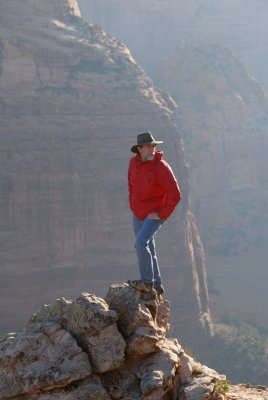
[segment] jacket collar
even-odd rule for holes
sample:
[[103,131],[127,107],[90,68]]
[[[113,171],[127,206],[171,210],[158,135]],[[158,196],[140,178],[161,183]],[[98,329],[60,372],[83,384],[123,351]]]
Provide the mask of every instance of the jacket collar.
[[141,160],[141,158],[139,154],[138,153],[135,157],[136,161],[136,164],[141,165],[150,165],[154,164],[159,161],[163,158],[164,154],[162,151],[156,151],[155,156],[153,160],[149,161],[143,163]]

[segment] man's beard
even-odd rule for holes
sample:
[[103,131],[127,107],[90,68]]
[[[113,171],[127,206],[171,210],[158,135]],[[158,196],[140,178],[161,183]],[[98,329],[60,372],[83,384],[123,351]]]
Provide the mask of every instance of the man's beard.
[[155,153],[149,153],[146,157],[146,161],[150,161],[153,160],[155,155],[153,154]]

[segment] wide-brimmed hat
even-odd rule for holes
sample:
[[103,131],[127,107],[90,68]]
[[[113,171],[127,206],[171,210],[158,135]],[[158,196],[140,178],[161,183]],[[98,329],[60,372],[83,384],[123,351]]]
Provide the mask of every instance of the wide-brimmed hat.
[[163,143],[163,141],[156,141],[150,131],[142,133],[138,135],[137,136],[137,144],[136,144],[131,147],[131,151],[134,153],[138,153],[138,146],[140,146],[148,144],[157,145]]

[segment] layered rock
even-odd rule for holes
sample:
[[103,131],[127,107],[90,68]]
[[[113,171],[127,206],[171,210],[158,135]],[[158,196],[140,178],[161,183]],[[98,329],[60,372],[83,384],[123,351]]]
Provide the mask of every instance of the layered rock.
[[[177,310],[173,310],[174,329],[178,330],[181,337],[191,341],[203,332],[203,324],[211,331],[208,303],[205,264],[202,245],[190,206],[190,188],[188,172],[185,164],[183,143],[173,119],[174,103],[170,97],[159,92],[132,57],[127,47],[107,35],[99,28],[83,21],[79,16],[79,10],[74,0],[23,2],[17,0],[0,2],[1,23],[0,70],[1,147],[0,174],[1,195],[0,226],[1,260],[1,283],[2,325],[15,328],[32,309],[35,301],[44,301],[62,291],[64,295],[83,290],[97,289],[101,295],[119,273],[123,280],[138,276],[127,197],[126,177],[131,145],[135,142],[137,133],[149,129],[166,143],[163,147],[181,185],[183,200],[160,236],[159,258],[167,291],[171,298],[176,298]],[[12,279],[14,289],[9,285]]]
[[[147,294],[134,290],[125,283],[111,286],[106,298],[108,302],[92,294],[84,293],[75,300],[58,299],[54,304],[45,306],[32,316],[23,331],[6,335],[0,339],[0,375],[1,381],[0,400],[15,399],[42,400],[63,399],[72,400],[77,398],[82,399],[162,400],[167,399],[180,400],[184,399],[191,400],[217,399],[215,389],[219,383],[225,382],[225,377],[197,362],[186,354],[176,339],[167,339],[170,305],[168,301],[152,293]],[[140,340],[140,330],[143,330],[143,341],[136,345],[137,352],[127,352],[123,358],[124,348],[129,349],[129,338],[135,336]],[[156,339],[155,346],[151,347],[152,330]],[[109,326],[113,328],[114,337],[111,341]],[[110,364],[107,369],[107,355],[110,359]],[[106,328],[98,332],[100,324]],[[121,342],[119,347],[116,338]],[[122,299],[129,299],[125,303]],[[106,367],[100,370],[101,365]]]
[[267,114],[268,106],[268,99],[260,85],[248,75],[242,64],[229,50],[216,43],[212,45],[197,43],[181,45],[169,60],[169,68],[163,68],[163,77],[160,85],[171,92],[178,105],[177,116],[179,125],[184,133],[185,141],[191,174],[193,205],[207,250],[220,255],[236,254],[264,244],[263,240],[267,234],[268,201],[267,203],[268,181],[264,172],[267,168],[268,124]]
[[[121,336],[118,332],[116,325],[117,317],[116,313],[108,309],[107,304],[101,299],[93,295],[86,294],[82,294],[75,302],[59,299],[56,303],[51,306],[46,306],[32,318],[30,324],[38,322],[51,321],[58,323],[65,329],[71,332],[77,340],[79,344],[89,356],[94,369],[97,373],[102,373],[121,365],[124,357],[125,344]],[[111,347],[114,351],[110,352]]]
[[172,93],[178,104],[177,119],[185,138],[185,146],[190,168],[192,188],[192,203],[206,250],[209,272],[213,280],[216,295],[213,300],[214,315],[224,315],[235,314],[238,319],[244,319],[266,329],[268,325],[265,309],[267,278],[266,270],[268,202],[268,185],[266,173],[267,167],[268,127],[267,113],[268,105],[267,96],[260,85],[250,77],[242,64],[234,54],[219,44],[210,45],[199,42],[195,44],[186,44],[179,47],[169,60],[170,69],[163,68],[163,77],[160,84]]
[[32,324],[31,328],[17,334],[13,333],[8,334],[5,338],[0,341],[0,358],[1,362],[0,373],[1,380],[0,399],[18,396],[19,394],[31,393],[48,388],[52,388],[63,387],[75,381],[87,378],[92,372],[92,368],[88,358],[81,348],[77,346],[76,340],[66,330],[62,329],[60,325],[49,322],[41,324]]

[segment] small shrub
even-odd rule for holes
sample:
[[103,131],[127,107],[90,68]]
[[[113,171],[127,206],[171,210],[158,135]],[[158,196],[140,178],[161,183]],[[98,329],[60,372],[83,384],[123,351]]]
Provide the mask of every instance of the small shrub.
[[202,365],[198,364],[194,364],[192,367],[192,371],[193,375],[200,375],[204,372],[203,371]]
[[218,381],[217,381],[214,387],[213,393],[213,397],[214,396],[218,397],[217,396],[221,395],[225,396],[227,393],[229,389],[230,381],[226,380],[220,380]]

